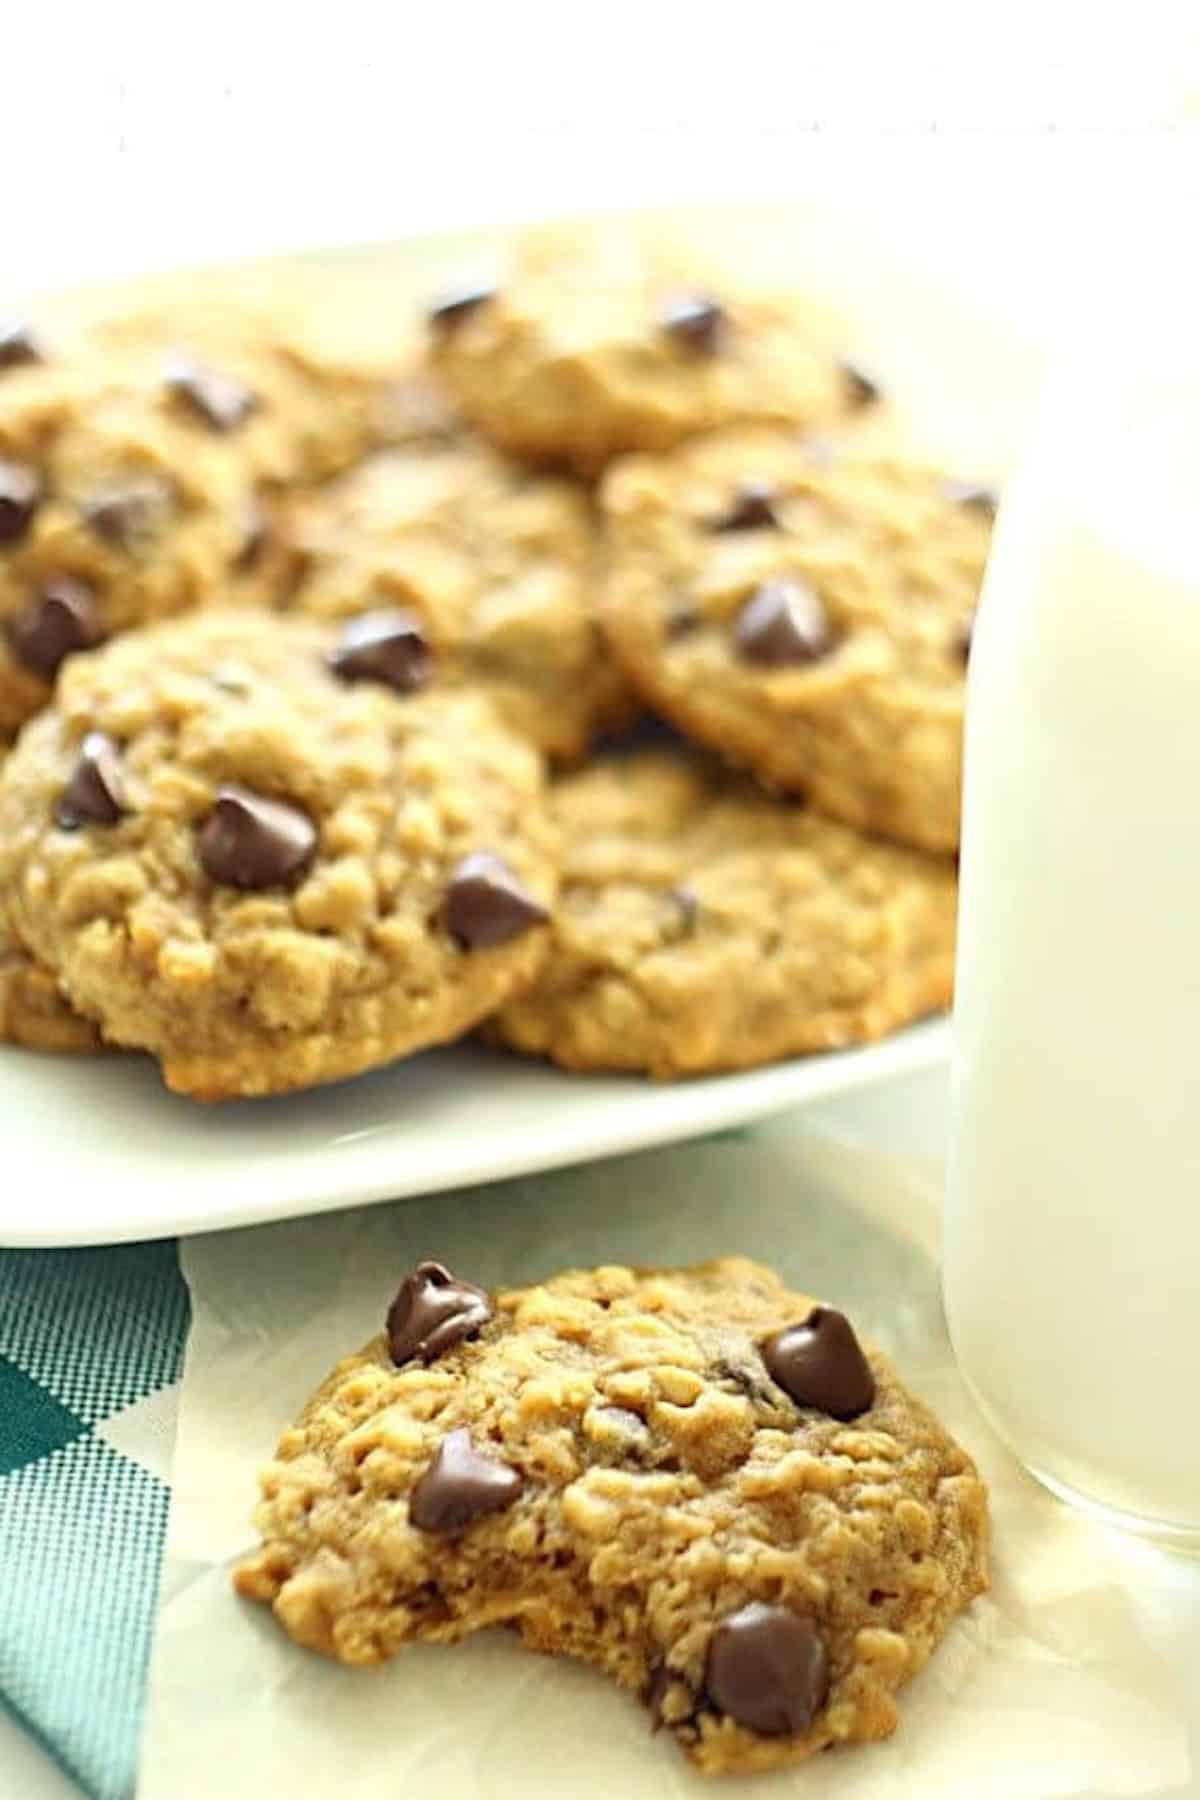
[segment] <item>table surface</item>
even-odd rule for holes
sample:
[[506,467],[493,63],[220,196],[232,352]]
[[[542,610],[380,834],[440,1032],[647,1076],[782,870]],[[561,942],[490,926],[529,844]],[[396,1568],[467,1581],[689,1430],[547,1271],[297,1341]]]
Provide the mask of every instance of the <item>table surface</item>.
[[[30,169],[29,144],[39,145],[36,174],[10,187],[0,248],[0,293],[317,243],[384,237],[619,204],[799,192],[831,195],[878,233],[1038,334],[1112,253],[1114,216],[1124,220],[1122,243],[1196,211],[1200,172],[1193,131],[1200,118],[1200,26],[1176,7],[1143,6],[1135,44],[1092,12],[1085,68],[1075,53],[1075,8],[1043,10],[1027,30],[1012,19],[980,56],[974,16],[924,0],[916,8],[938,30],[939,56],[926,57],[911,6],[892,22],[871,8],[869,59],[856,50],[863,19],[823,27],[805,20],[805,57],[762,57],[757,48],[781,15],[749,5],[738,45],[680,28],[675,12],[609,3],[602,39],[589,43],[587,84],[563,78],[571,49],[553,40],[541,15],[473,17],[471,56],[464,67],[459,14],[428,20],[413,43],[403,14],[346,0],[333,39],[323,23],[311,34],[289,13],[286,81],[280,80],[279,23],[270,8],[239,10],[235,39],[207,26],[180,57],[175,18],[116,0],[96,14],[71,13],[71,56],[62,57],[60,8],[21,21],[23,80],[9,85],[0,137],[8,166]],[[945,1124],[945,1079],[936,1073],[812,1109],[813,1124],[884,1148],[938,1154]],[[0,1713],[0,1790],[30,1800],[69,1800],[78,1790]],[[754,56],[753,80],[738,79],[737,55]]]

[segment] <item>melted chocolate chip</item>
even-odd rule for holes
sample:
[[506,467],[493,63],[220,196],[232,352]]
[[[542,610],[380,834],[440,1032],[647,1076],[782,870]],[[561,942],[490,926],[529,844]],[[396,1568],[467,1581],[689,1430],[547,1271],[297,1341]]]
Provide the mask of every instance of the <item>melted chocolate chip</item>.
[[215,805],[198,834],[198,856],[207,875],[218,884],[253,890],[293,884],[304,875],[316,854],[318,830],[307,814],[293,806],[255,793],[235,784],[220,788]]
[[258,397],[241,382],[218,371],[201,365],[182,354],[169,359],[164,375],[165,386],[195,417],[215,431],[225,433],[235,430],[257,409]]
[[75,768],[59,800],[55,816],[60,829],[71,831],[86,823],[113,825],[128,809],[119,745],[105,733],[94,731],[87,733],[82,742]]
[[849,392],[851,404],[856,407],[864,407],[875,402],[880,398],[882,390],[876,378],[858,362],[844,359],[841,363],[841,371]]
[[747,480],[740,485],[727,512],[713,522],[712,529],[718,533],[777,526],[779,521],[774,508],[775,490],[771,484],[760,480]]
[[797,1405],[819,1410],[841,1421],[850,1421],[870,1409],[875,1397],[875,1378],[849,1321],[840,1311],[817,1305],[803,1322],[785,1329],[767,1339],[761,1346],[762,1359],[770,1375]]
[[447,886],[442,918],[451,935],[466,949],[487,948],[504,943],[547,921],[549,912],[531,896],[509,865],[496,854],[486,850],[470,853],[456,867]]
[[492,285],[482,283],[449,289],[434,299],[428,310],[429,321],[439,331],[448,333],[495,297],[497,289]]
[[995,517],[998,505],[998,498],[995,490],[985,485],[961,479],[948,479],[943,486],[943,495],[950,502],[977,512],[991,520]]
[[15,657],[34,673],[49,681],[53,680],[62,662],[69,654],[94,647],[103,637],[92,592],[85,584],[67,576],[59,576],[48,581],[27,605],[7,622],[7,636]]
[[721,1622],[711,1636],[706,1668],[706,1690],[715,1707],[744,1727],[767,1737],[807,1731],[828,1694],[829,1664],[826,1648],[812,1621],[782,1606],[751,1602]]
[[0,324],[0,371],[41,363],[44,358],[36,336],[29,324],[23,321],[6,321]]
[[662,305],[659,315],[660,326],[666,334],[689,349],[705,355],[714,355],[719,348],[726,321],[724,310],[718,301],[706,294],[687,293],[670,296]]
[[767,582],[755,592],[739,613],[734,628],[734,642],[744,660],[768,667],[799,665],[819,660],[831,648],[831,635],[827,616],[817,593],[806,583],[795,578],[781,578]]
[[28,531],[42,497],[42,483],[36,471],[24,465],[0,460],[0,547],[7,547],[20,541]]
[[84,502],[81,510],[87,523],[96,534],[113,547],[128,550],[151,537],[159,528],[172,503],[172,490],[166,482],[154,477],[134,479],[127,484],[101,490]]
[[467,1428],[456,1429],[446,1435],[428,1468],[413,1487],[408,1507],[411,1524],[424,1531],[443,1534],[460,1532],[479,1518],[508,1509],[525,1485],[519,1472],[503,1461],[483,1455],[474,1449]]
[[389,1347],[392,1360],[398,1367],[418,1357],[427,1364],[465,1340],[474,1337],[493,1316],[490,1301],[485,1290],[455,1277],[444,1265],[433,1261],[423,1261],[405,1278],[386,1316]]
[[328,658],[331,669],[345,682],[364,680],[378,682],[401,694],[410,693],[424,686],[429,678],[432,662],[431,650],[420,620],[407,610],[397,608],[369,611],[348,621]]

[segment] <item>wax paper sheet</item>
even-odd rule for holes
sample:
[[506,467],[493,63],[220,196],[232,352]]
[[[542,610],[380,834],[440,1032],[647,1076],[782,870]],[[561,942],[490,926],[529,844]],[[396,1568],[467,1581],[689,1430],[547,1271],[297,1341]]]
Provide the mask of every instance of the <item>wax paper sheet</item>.
[[1192,1795],[1200,1702],[1193,1666],[1200,1637],[1200,1569],[1109,1534],[1044,1494],[988,1432],[957,1377],[942,1321],[937,1270],[939,1169],[927,1159],[878,1153],[815,1131],[802,1115],[698,1143],[448,1196],[192,1240],[180,1247],[195,1313],[184,1381],[172,1516],[140,1800],[286,1795],[293,1800],[384,1800],[425,1793],[465,1800],[713,1795],[664,1735],[651,1737],[644,1711],[595,1672],[524,1651],[510,1634],[492,1631],[457,1649],[411,1649],[381,1671],[349,1671],[297,1649],[264,1610],[234,1598],[229,1570],[250,1543],[256,1471],[287,1421],[331,1365],[374,1333],[400,1276],[418,1257],[436,1255],[480,1283],[526,1282],[565,1266],[610,1261],[674,1264],[737,1251],[771,1262],[796,1285],[842,1305],[974,1452],[991,1485],[995,1533],[994,1583],[904,1695],[902,1729],[885,1745],[839,1750],[799,1769],[727,1784],[737,1794],[799,1792],[829,1800],[1049,1800],[1049,1796]]

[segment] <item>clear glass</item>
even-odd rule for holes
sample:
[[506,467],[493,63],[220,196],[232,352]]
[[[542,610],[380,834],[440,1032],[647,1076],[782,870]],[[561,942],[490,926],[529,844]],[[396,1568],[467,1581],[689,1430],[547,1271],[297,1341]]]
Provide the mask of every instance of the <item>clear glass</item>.
[[945,1233],[944,1296],[955,1353],[985,1413],[1029,1468],[1056,1491],[1121,1525],[1200,1547],[1200,670],[1200,356],[1192,328],[1142,332],[1136,368],[1091,359],[1051,395],[1033,453],[1005,496],[973,647],[969,686],[952,1139]]

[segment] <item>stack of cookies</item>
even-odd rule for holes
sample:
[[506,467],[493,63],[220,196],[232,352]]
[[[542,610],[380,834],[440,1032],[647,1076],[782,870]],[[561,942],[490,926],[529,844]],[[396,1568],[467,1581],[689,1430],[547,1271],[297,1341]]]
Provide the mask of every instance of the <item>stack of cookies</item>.
[[282,1093],[355,1074],[483,1026],[492,1041],[581,1070],[627,1069],[665,1077],[742,1067],[870,1039],[948,1003],[952,974],[964,670],[994,505],[988,492],[902,452],[875,380],[843,355],[835,323],[803,298],[753,292],[697,255],[618,231],[530,236],[497,284],[447,293],[417,318],[391,294],[300,275],[256,293],[118,311],[101,305],[58,324],[0,326],[0,731],[13,740],[0,775],[0,1038],[37,1049],[149,1051],[171,1089],[204,1100]]

